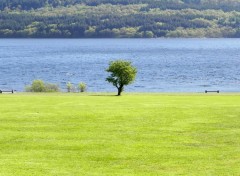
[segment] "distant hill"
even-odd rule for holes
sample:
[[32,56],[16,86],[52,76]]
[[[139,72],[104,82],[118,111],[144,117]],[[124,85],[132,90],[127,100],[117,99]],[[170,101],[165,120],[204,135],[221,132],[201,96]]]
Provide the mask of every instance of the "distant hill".
[[148,38],[157,37],[233,37],[237,38],[240,37],[240,0],[0,0],[0,37],[14,37],[27,38],[31,37],[38,38],[99,38],[103,37],[114,38],[119,38],[123,37],[130,38],[140,38],[144,37]]

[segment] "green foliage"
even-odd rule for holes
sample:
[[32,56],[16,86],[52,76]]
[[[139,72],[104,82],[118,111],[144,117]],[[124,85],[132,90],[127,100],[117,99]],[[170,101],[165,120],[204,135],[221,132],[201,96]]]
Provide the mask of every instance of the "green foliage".
[[71,91],[73,87],[72,83],[69,82],[66,84],[67,88],[67,92],[71,92]]
[[44,84],[45,88],[45,92],[59,92],[60,90],[58,85],[50,83],[46,83]]
[[85,4],[88,6],[97,6],[103,4],[119,5],[119,4],[123,5],[140,4],[146,4],[148,5],[144,8],[147,9],[158,8],[163,10],[168,9],[191,9],[189,8],[196,9],[217,9],[215,10],[221,9],[225,11],[231,11],[236,10],[236,11],[240,9],[239,4],[240,6],[240,1],[238,0],[130,0],[75,0],[21,0],[1,0],[0,3],[0,10],[8,9],[23,10],[28,10],[41,8],[46,7],[61,7],[74,5],[79,4]]
[[123,60],[117,60],[109,63],[109,65],[108,69],[105,70],[110,73],[112,74],[110,76],[106,78],[106,81],[113,84],[118,90],[118,95],[121,95],[121,93],[124,89],[124,86],[128,85],[134,82],[137,73],[137,69],[131,65],[131,62]]
[[67,0],[0,0],[0,37],[4,37],[8,38],[13,37],[26,38],[30,37],[39,38],[93,38],[97,37],[120,38],[136,38],[143,37],[147,38],[158,37],[239,37],[240,15],[240,0],[130,0]]
[[34,80],[31,85],[26,86],[25,89],[26,92],[59,92],[59,88],[58,85],[50,83],[44,83],[44,81],[40,80]]
[[41,80],[34,80],[31,85],[31,90],[34,92],[45,92],[45,86],[43,81]]
[[82,82],[80,84],[79,82],[78,88],[79,92],[85,92],[87,88],[87,87],[86,83]]
[[146,31],[145,36],[147,38],[153,38],[154,35],[152,31]]

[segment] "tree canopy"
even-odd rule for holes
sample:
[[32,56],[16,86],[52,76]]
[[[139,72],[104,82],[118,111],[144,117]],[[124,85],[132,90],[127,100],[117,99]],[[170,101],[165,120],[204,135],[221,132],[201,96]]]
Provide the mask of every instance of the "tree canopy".
[[106,78],[106,81],[113,84],[118,90],[118,95],[119,97],[124,89],[124,86],[128,85],[134,82],[137,73],[137,69],[133,66],[132,66],[130,61],[121,60],[117,60],[109,63],[109,67],[106,71],[112,74],[110,76]]

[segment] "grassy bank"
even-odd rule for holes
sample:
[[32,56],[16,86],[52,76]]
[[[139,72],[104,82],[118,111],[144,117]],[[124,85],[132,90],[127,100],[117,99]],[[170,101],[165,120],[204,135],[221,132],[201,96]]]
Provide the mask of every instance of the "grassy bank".
[[119,97],[107,95],[102,95],[56,94],[17,94],[13,95],[0,95],[0,175],[110,175],[240,175],[240,95],[209,95],[197,94],[193,95],[163,94],[130,94]]

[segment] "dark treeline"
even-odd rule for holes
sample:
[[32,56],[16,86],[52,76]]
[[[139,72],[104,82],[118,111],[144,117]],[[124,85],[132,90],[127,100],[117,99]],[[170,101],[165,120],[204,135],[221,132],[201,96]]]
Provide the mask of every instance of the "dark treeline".
[[240,1],[238,0],[1,0],[0,3],[0,10],[4,10],[6,8],[13,9],[17,9],[28,10],[40,8],[48,6],[56,7],[61,6],[66,6],[80,4],[84,4],[90,6],[96,6],[102,4],[110,4],[115,5],[120,4],[124,5],[135,4],[148,4],[146,5],[148,6],[143,9],[145,10],[153,8],[168,9],[188,9],[188,8],[201,10],[210,9],[216,9],[214,10],[220,9],[224,11],[232,11],[234,10],[239,11],[240,9]]
[[240,7],[240,0],[0,0],[0,37],[36,37],[34,38],[53,37],[71,38],[98,37],[150,37],[148,38],[157,37],[240,37]]

